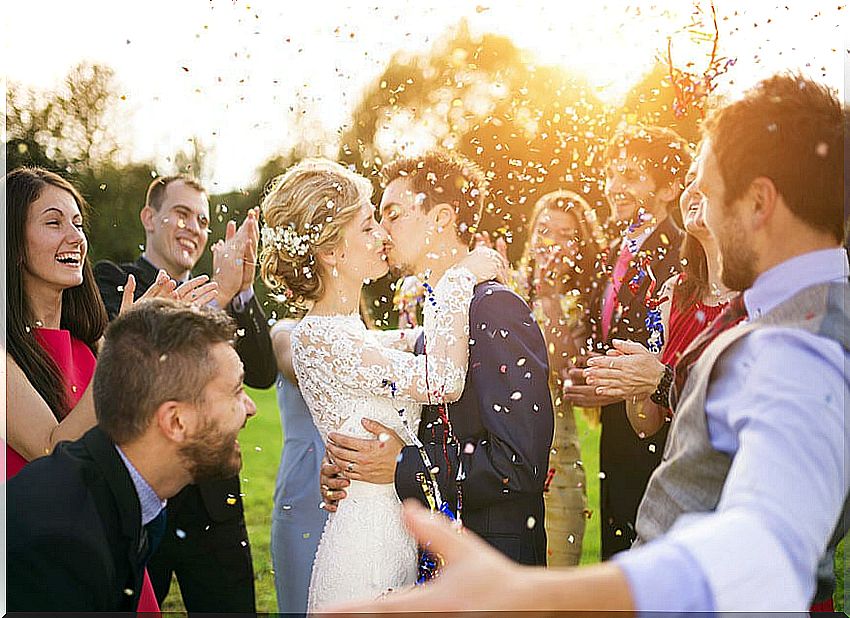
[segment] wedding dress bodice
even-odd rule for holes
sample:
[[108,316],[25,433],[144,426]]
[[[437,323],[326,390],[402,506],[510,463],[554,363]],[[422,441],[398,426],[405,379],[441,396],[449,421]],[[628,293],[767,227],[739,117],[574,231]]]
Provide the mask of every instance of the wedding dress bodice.
[[[468,359],[468,310],[476,280],[467,269],[450,268],[437,285],[424,313],[426,354],[416,356],[412,352],[416,334],[406,331],[381,332],[368,330],[358,315],[307,315],[292,332],[293,363],[302,394],[325,443],[332,431],[363,438],[376,439],[360,425],[363,418],[375,420],[395,431],[404,442],[411,445],[419,424],[421,404],[457,400],[463,391]],[[400,504],[392,483],[381,485],[353,480],[336,512],[329,516],[318,550],[311,579],[309,609],[316,610],[330,603],[374,596],[413,584],[416,577],[416,546],[401,522]]]

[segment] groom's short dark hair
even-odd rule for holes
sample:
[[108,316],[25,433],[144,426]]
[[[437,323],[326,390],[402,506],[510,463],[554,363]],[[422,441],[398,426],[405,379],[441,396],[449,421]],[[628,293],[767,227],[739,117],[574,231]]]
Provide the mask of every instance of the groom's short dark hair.
[[468,244],[480,225],[488,183],[485,174],[477,164],[457,153],[443,150],[432,150],[421,156],[401,158],[394,160],[383,167],[381,173],[383,188],[398,178],[409,179],[414,192],[425,195],[425,199],[421,202],[423,211],[428,212],[435,205],[445,203],[453,206],[457,215],[457,228],[460,239]]

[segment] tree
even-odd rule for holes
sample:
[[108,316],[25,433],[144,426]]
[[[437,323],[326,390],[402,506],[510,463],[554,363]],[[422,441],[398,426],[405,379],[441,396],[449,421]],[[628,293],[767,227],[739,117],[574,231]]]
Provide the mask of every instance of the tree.
[[456,150],[479,164],[488,174],[491,189],[482,228],[502,234],[515,245],[512,257],[517,257],[526,234],[525,222],[537,198],[556,188],[570,188],[588,197],[591,204],[602,204],[595,154],[605,139],[605,107],[585,82],[560,68],[543,66],[504,36],[489,34],[474,37],[471,33],[463,20],[420,57],[397,53],[354,111],[352,125],[344,136],[339,158],[374,178],[383,162],[395,156],[418,152],[436,146]]

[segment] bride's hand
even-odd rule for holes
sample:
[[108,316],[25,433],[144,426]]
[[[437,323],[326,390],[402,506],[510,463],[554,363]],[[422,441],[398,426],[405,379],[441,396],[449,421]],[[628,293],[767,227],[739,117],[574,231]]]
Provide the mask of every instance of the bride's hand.
[[508,267],[507,261],[498,251],[481,246],[479,246],[472,251],[458,263],[458,267],[463,267],[467,269],[475,276],[478,283],[494,279],[502,283],[506,283],[508,279],[507,271]]

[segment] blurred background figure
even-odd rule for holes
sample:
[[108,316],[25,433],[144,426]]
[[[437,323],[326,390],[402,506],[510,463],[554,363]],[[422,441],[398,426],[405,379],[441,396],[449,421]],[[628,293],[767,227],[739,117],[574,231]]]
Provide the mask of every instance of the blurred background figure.
[[[653,303],[659,285],[679,270],[679,251],[682,235],[671,214],[676,209],[692,154],[688,143],[673,130],[657,126],[627,125],[615,132],[608,142],[604,160],[606,175],[605,194],[611,209],[611,218],[624,231],[607,249],[605,262],[606,280],[594,289],[590,314],[593,328],[593,352],[602,353],[610,349],[614,339],[631,339],[645,344],[658,343],[659,335]],[[636,435],[627,418],[624,399],[599,395],[595,386],[585,384],[583,370],[577,369],[571,373],[572,383],[564,391],[574,405],[601,405],[600,470],[601,555],[603,560],[629,548],[635,537],[634,523],[638,507],[651,473],[659,464],[666,439],[666,425],[651,438],[642,438]]]
[[308,593],[313,563],[328,513],[320,507],[321,499],[319,473],[325,449],[319,433],[298,387],[291,359],[290,334],[297,320],[279,320],[272,329],[271,335],[279,370],[277,385],[277,396],[284,442],[274,491],[271,533],[271,553],[279,612],[304,614],[307,610]]
[[[662,288],[659,297],[662,326],[665,340],[659,357],[640,344],[632,341],[615,340],[608,357],[596,357],[588,360],[587,383],[597,387],[601,395],[623,397],[626,401],[628,417],[636,433],[641,437],[654,435],[672,415],[669,392],[676,366],[694,339],[711,324],[737,293],[731,291],[721,282],[719,268],[719,252],[716,242],[705,225],[705,201],[695,186],[696,166],[696,160],[691,164],[685,179],[686,187],[678,201],[686,234],[680,250],[682,272],[670,278]],[[611,367],[611,355],[617,358]]]
[[[568,377],[568,371],[588,353],[585,343],[589,334],[588,301],[593,284],[597,278],[597,265],[604,243],[594,212],[583,198],[572,191],[558,190],[542,196],[536,203],[528,224],[529,236],[517,269],[513,273],[515,288],[529,304],[546,340],[550,371],[550,387],[555,415],[555,428],[545,500],[548,543],[548,565],[553,566],[573,566],[580,562],[587,513],[586,482],[580,451],[573,406],[563,395],[564,382]],[[496,244],[503,252],[506,248],[503,240],[499,239]]]

